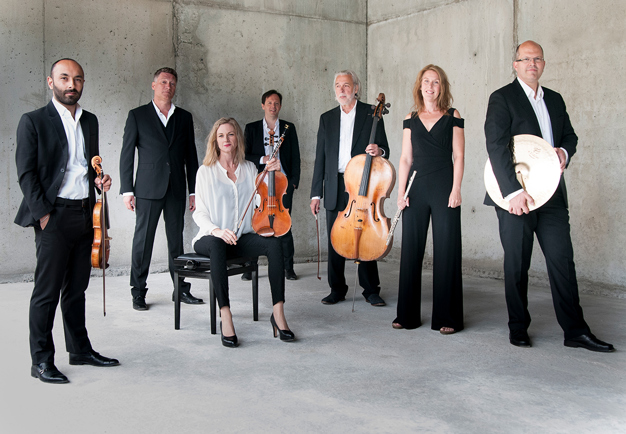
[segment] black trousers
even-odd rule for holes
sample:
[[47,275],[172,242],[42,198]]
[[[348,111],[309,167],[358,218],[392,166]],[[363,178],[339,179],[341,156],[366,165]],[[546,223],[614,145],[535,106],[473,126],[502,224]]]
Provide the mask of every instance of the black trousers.
[[591,332],[584,319],[580,305],[570,232],[569,215],[560,187],[553,197],[542,207],[525,215],[517,216],[496,206],[501,241],[504,251],[505,295],[508,309],[510,330],[525,330],[529,327],[531,319],[528,309],[528,270],[530,266],[534,238],[532,233],[536,235],[545,257],[554,306],[558,322],[564,331],[565,340]]
[[[345,189],[343,174],[339,174],[338,179],[338,198],[336,208],[332,210],[326,210],[327,231],[328,239],[328,280],[331,291],[346,296],[348,289],[345,277],[345,263],[346,259],[335,251],[332,245],[330,236],[333,225],[339,213],[345,209],[348,203],[349,196]],[[376,261],[362,261],[358,266],[358,272],[359,284],[365,290],[361,293],[367,298],[370,294],[380,294],[380,281]]]
[[449,196],[452,188],[453,178],[452,168],[447,168],[416,179],[409,194],[409,206],[404,209],[402,217],[403,224],[397,317],[394,321],[409,329],[419,327],[421,323],[421,289],[422,268],[429,224],[432,217],[433,255],[433,304],[431,328],[436,331],[443,327],[450,327],[458,331],[463,329],[462,259],[461,238],[461,208],[448,208]]
[[273,304],[284,302],[285,282],[285,276],[282,259],[283,255],[280,239],[273,237],[265,238],[253,233],[241,235],[236,245],[229,245],[220,238],[212,236],[204,236],[195,242],[194,249],[197,253],[209,257],[211,261],[211,279],[219,307],[230,306],[229,299],[229,291],[226,261],[231,258],[250,256],[266,256],[268,260],[268,272]]
[[[183,235],[184,223],[184,217],[186,206],[186,197],[175,197],[169,186],[164,198],[156,200],[135,198],[135,206],[136,219],[131,256],[132,260],[130,280],[132,296],[145,296],[147,291],[146,284],[149,271],[156,231],[161,213],[164,219],[168,249],[168,264],[171,277],[174,283],[174,258],[184,253]],[[191,285],[187,282],[183,282],[179,288],[181,292],[189,292]]]
[[35,226],[35,238],[37,263],[34,276],[34,287],[30,302],[29,319],[30,339],[30,351],[33,364],[54,361],[55,350],[53,341],[52,330],[56,309],[60,299],[63,320],[66,348],[69,353],[84,353],[92,350],[85,324],[85,291],[88,287],[91,268],[91,248],[93,237],[91,210],[88,205],[83,208],[79,200],[77,205],[67,205],[56,204],[44,231]]

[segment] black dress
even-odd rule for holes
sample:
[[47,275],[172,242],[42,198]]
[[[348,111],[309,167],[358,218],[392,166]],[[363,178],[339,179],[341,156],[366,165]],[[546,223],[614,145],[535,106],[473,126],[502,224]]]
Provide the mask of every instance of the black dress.
[[403,127],[411,130],[411,139],[413,155],[413,163],[409,174],[416,170],[417,174],[408,196],[410,205],[404,209],[402,217],[403,225],[397,317],[394,321],[409,329],[421,326],[421,283],[422,267],[429,224],[432,215],[433,229],[433,307],[431,328],[436,331],[443,327],[450,327],[458,331],[463,330],[463,312],[461,258],[461,207],[449,208],[448,203],[453,184],[452,142],[453,138],[453,126],[464,128],[464,120],[453,116],[455,108],[451,108],[446,115],[442,116],[429,132],[415,112],[410,119],[404,120]]

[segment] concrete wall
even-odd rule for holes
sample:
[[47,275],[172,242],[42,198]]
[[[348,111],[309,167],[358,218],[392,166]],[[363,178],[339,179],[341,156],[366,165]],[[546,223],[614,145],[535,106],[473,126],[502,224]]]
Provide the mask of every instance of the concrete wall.
[[[514,79],[511,61],[515,46],[529,38],[541,43],[545,51],[546,65],[541,84],[561,92],[567,104],[572,123],[579,137],[578,151],[566,173],[570,203],[571,224],[577,270],[583,290],[623,294],[626,279],[624,246],[626,239],[622,186],[624,154],[622,143],[626,125],[622,115],[626,105],[621,95],[623,70],[626,65],[623,28],[626,5],[620,1],[597,2],[560,0],[555,1],[453,0],[399,1],[369,0],[368,5],[368,70],[369,98],[373,99],[378,92],[386,92],[387,100],[394,104],[387,120],[387,130],[392,148],[392,163],[398,164],[401,147],[402,118],[412,109],[412,85],[420,69],[428,63],[438,64],[446,71],[451,82],[456,107],[465,119],[466,151],[466,167],[462,191],[463,197],[462,216],[464,265],[467,271],[484,275],[501,276],[502,253],[494,210],[481,204],[484,198],[483,169],[487,158],[483,128],[489,94]],[[536,243],[531,272],[536,280],[546,281],[545,262]],[[395,245],[393,255],[399,257],[399,246]]]
[[[161,66],[174,65],[180,74],[175,103],[193,112],[199,158],[204,157],[206,136],[216,118],[233,115],[242,125],[261,118],[260,94],[275,87],[284,95],[281,117],[296,123],[302,154],[302,180],[294,198],[293,222],[298,261],[315,258],[315,224],[308,207],[318,116],[335,105],[331,81],[336,70],[351,67],[361,76],[369,103],[382,91],[392,106],[385,120],[391,146],[391,161],[397,166],[401,147],[401,121],[411,108],[411,90],[418,71],[427,63],[437,63],[448,72],[457,109],[466,120],[466,169],[463,187],[463,241],[465,270],[479,275],[500,276],[502,256],[494,210],[483,205],[482,171],[486,160],[483,125],[489,93],[514,79],[510,62],[513,48],[520,41],[533,38],[543,45],[548,63],[541,83],[562,93],[581,142],[566,176],[570,193],[572,231],[578,271],[584,288],[624,289],[626,282],[623,247],[626,243],[624,207],[619,199],[624,157],[620,144],[626,126],[621,116],[625,103],[619,97],[621,73],[625,67],[623,21],[626,6],[621,1],[459,0],[335,0],[286,2],[275,0],[116,0],[112,1],[4,0],[0,5],[0,53],[2,57],[0,99],[0,168],[6,187],[0,191],[0,280],[31,275],[34,267],[33,233],[11,223],[22,196],[17,184],[14,158],[16,125],[21,114],[46,104],[51,96],[44,82],[51,63],[59,57],[74,57],[85,67],[86,83],[81,104],[100,118],[102,166],[116,181],[124,121],[129,110],[150,100],[152,72]],[[112,241],[111,272],[126,272],[129,267],[134,215],[124,208],[116,183],[111,194]],[[152,270],[164,269],[167,255],[163,228],[159,228]],[[543,259],[537,247],[532,270],[535,279],[545,280]],[[187,247],[197,228],[187,214],[185,237]],[[400,246],[397,242],[386,266],[396,266]],[[385,206],[388,216],[394,215],[396,192]],[[322,246],[326,236],[322,219]]]
[[[195,115],[199,159],[203,158],[206,151],[205,140],[214,122],[222,116],[234,117],[243,128],[245,124],[262,118],[261,96],[266,90],[277,89],[284,95],[280,117],[295,123],[300,143],[302,173],[299,189],[295,191],[292,209],[292,227],[297,261],[310,260],[317,256],[315,221],[309,209],[309,196],[315,156],[316,135],[320,114],[335,106],[333,86],[334,71],[351,68],[364,78],[366,71],[366,18],[364,1],[276,2],[258,1],[183,1],[176,4],[177,42],[176,47],[178,72],[190,82],[178,89],[178,101]],[[192,220],[186,227],[190,240],[198,231]],[[321,220],[322,240],[325,240],[325,222]]]
[[[7,204],[0,209],[0,281],[31,277],[34,266],[34,238],[32,229],[23,229],[12,223],[22,197],[15,170],[15,132],[20,115],[45,105],[52,96],[44,82],[51,64],[60,57],[74,57],[85,68],[86,82],[81,105],[99,117],[101,150],[104,171],[112,175],[115,184],[108,196],[111,208],[111,273],[123,273],[129,270],[134,215],[124,207],[119,191],[118,165],[124,125],[128,110],[150,101],[152,73],[161,66],[175,66],[180,74],[175,104],[190,110],[194,116],[198,154],[201,160],[206,150],[205,139],[214,121],[223,116],[234,116],[242,125],[262,118],[260,95],[267,90],[276,87],[284,96],[281,117],[296,123],[302,155],[302,181],[294,196],[293,219],[297,260],[307,260],[316,256],[315,225],[308,206],[319,114],[335,106],[332,84],[334,71],[350,67],[366,78],[366,1],[347,1],[292,2],[253,0],[197,1],[121,0],[103,3],[98,1],[5,0],[0,5],[0,45],[2,81],[0,92],[0,150],[2,157],[0,171],[4,176],[6,187],[0,192],[0,202]],[[152,271],[166,269],[166,241],[162,226],[157,232]],[[185,235],[187,250],[198,229],[187,212]]]

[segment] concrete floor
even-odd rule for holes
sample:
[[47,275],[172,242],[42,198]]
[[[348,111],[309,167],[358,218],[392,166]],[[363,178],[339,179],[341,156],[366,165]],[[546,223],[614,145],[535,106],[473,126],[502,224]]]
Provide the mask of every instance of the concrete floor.
[[[209,335],[209,305],[182,306],[181,330],[174,331],[169,274],[156,274],[149,276],[149,312],[137,312],[132,309],[127,276],[107,278],[107,317],[101,313],[101,279],[92,278],[87,304],[88,326],[93,347],[104,355],[119,358],[123,366],[108,368],[68,365],[59,313],[55,324],[56,364],[72,381],[67,385],[48,385],[31,378],[28,345],[28,306],[32,283],[1,284],[0,325],[1,371],[3,378],[0,395],[0,433],[141,433],[272,432],[481,433],[490,432],[611,433],[626,432],[626,359],[626,299],[581,295],[587,321],[598,337],[614,344],[619,351],[607,355],[564,347],[547,288],[532,287],[530,295],[532,349],[522,349],[509,345],[502,281],[465,277],[465,331],[446,337],[430,329],[431,274],[424,273],[423,326],[413,331],[391,329],[397,298],[397,264],[380,264],[383,295],[389,306],[375,309],[358,296],[354,314],[349,301],[326,307],[319,300],[328,293],[325,272],[320,283],[315,277],[316,264],[297,264],[298,282],[287,282],[286,316],[299,341],[287,344],[272,338],[270,322],[271,304],[265,266],[260,271],[260,322],[252,322],[249,285],[237,276],[230,278],[232,307],[241,347],[233,350],[222,346],[218,335]],[[194,280],[191,287],[194,294],[208,299],[207,281]],[[355,265],[349,265],[347,275],[352,283]]]

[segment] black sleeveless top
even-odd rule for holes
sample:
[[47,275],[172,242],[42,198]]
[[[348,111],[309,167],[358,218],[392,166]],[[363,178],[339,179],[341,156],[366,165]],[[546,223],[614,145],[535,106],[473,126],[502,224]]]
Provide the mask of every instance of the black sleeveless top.
[[464,119],[454,117],[455,108],[450,108],[447,114],[442,116],[433,126],[429,132],[415,112],[413,112],[411,118],[403,120],[403,129],[411,129],[411,139],[413,154],[413,160],[412,169],[417,171],[416,177],[420,177],[451,166],[453,165],[452,156],[453,126],[464,128]]

